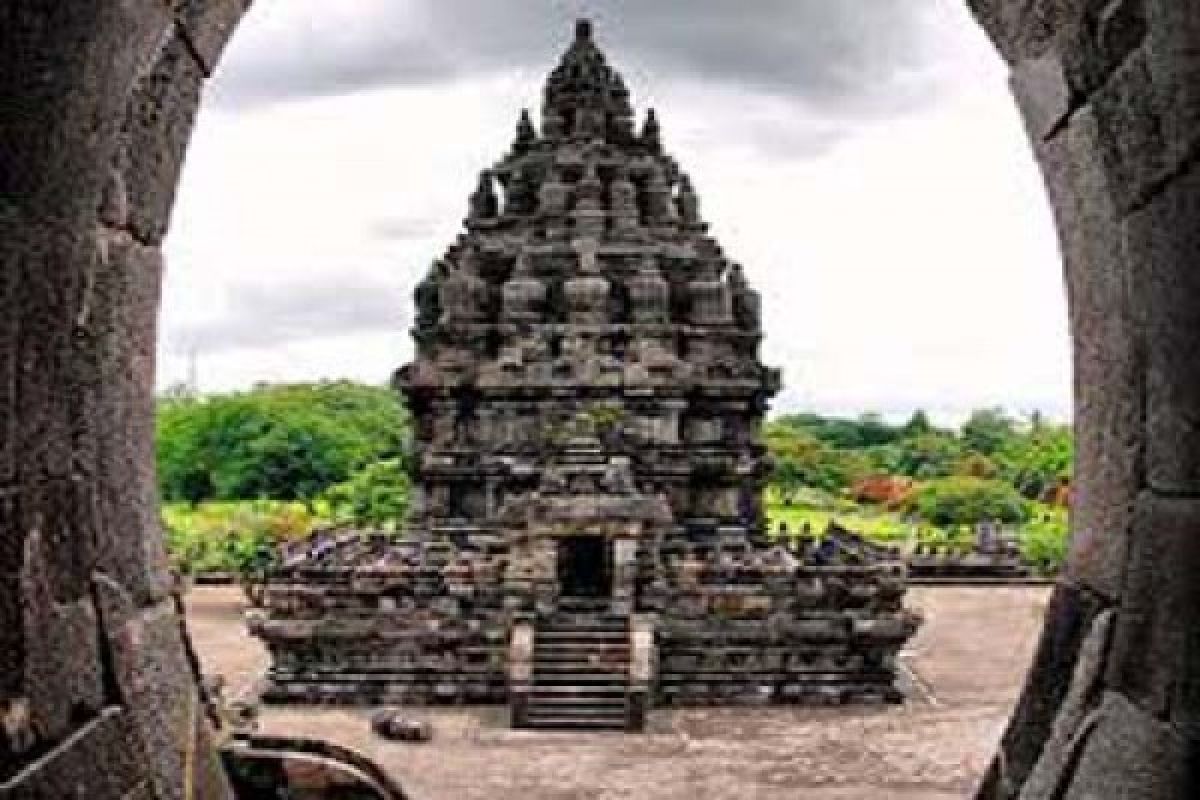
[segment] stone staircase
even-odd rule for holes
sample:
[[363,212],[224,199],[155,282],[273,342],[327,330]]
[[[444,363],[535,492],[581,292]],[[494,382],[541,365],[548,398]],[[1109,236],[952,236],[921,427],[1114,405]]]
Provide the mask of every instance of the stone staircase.
[[527,703],[525,727],[550,730],[627,730],[630,726],[628,698],[629,680],[629,622],[627,618],[600,613],[568,603],[573,611],[561,612],[538,624],[534,642],[532,686]]

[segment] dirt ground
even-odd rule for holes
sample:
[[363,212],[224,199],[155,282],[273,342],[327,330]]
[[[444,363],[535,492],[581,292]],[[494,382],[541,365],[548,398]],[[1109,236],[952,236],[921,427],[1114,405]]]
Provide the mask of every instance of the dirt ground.
[[[369,709],[264,708],[261,731],[328,738],[366,753],[388,769],[414,800],[722,800],[737,798],[760,800],[944,800],[967,797],[984,770],[1018,692],[1032,654],[1049,590],[1042,588],[914,588],[908,603],[924,613],[926,622],[903,656],[910,700],[903,706],[884,709],[820,709],[786,708],[652,712],[647,734],[526,732],[507,730],[504,708],[413,711],[434,723],[434,742],[414,745],[385,742],[369,733]],[[191,631],[205,671],[225,675],[230,696],[250,691],[267,664],[265,654],[241,625],[242,597],[237,589],[195,589],[188,598]]]

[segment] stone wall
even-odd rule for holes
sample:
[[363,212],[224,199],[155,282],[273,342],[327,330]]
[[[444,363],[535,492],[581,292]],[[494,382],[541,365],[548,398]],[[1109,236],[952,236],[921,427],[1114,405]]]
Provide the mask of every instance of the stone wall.
[[1068,566],[1050,606],[1034,669],[980,798],[1189,797],[1200,794],[1198,745],[1200,650],[1197,646],[1200,550],[1200,379],[1200,279],[1195,268],[1200,256],[1200,179],[1195,158],[1200,142],[1200,7],[1176,0],[1035,0],[1021,3],[975,0],[970,4],[1012,68],[1012,85],[1054,208],[1063,252],[1074,346],[1077,454],[1072,545]]
[[672,612],[662,618],[656,632],[659,650],[656,699],[662,705],[709,705],[775,703],[828,704],[901,701],[902,695],[895,685],[895,655],[916,629],[918,619],[902,607],[905,590],[903,567],[896,563],[876,566],[810,566],[779,571],[744,582],[698,583],[690,586],[676,585],[664,603]]
[[[262,610],[251,614],[250,629],[265,642],[272,658],[264,699],[270,702],[304,702],[373,704],[502,703],[507,699],[506,659],[512,615],[504,602],[504,572],[497,560],[481,553],[452,555],[437,543],[412,543],[411,547],[392,548],[384,535],[370,541],[349,533],[324,558],[357,566],[307,566],[283,569],[264,590]],[[379,557],[379,562],[368,568],[361,562]]]
[[145,0],[110,3],[18,2],[0,8],[0,193],[0,580],[0,795],[39,798],[142,798],[226,798],[230,793],[215,752],[182,639],[157,519],[152,450],[154,361],[162,240],[201,88],[245,3]]

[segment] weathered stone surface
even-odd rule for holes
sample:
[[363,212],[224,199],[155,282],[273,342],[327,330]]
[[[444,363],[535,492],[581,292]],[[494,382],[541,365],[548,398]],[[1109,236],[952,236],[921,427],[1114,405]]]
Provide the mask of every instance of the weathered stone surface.
[[[162,272],[162,256],[158,249],[140,244],[127,234],[105,231],[101,236],[101,256],[89,284],[87,310],[77,320],[76,339],[89,342],[89,360],[81,360],[76,398],[78,405],[90,410],[81,422],[95,435],[80,439],[74,453],[75,474],[90,477],[85,496],[93,513],[89,521],[97,547],[96,566],[131,592],[137,605],[147,605],[165,598],[171,586],[159,518],[154,476],[153,427],[154,356],[156,343],[156,316]],[[128,381],[118,384],[103,378],[113,372],[128,376]]]
[[968,6],[985,29],[1005,60],[1012,64],[1025,60],[1038,58],[1057,43],[1077,43],[1083,40],[1079,30],[1090,17],[1112,0],[985,0],[965,0]]
[[1186,742],[1178,731],[1151,716],[1116,692],[1105,693],[1095,729],[1088,737],[1084,751],[1065,791],[1044,795],[1047,800],[1058,797],[1068,800],[1092,800],[1096,798],[1120,798],[1124,800],[1175,800],[1197,796],[1200,791],[1200,780],[1195,761],[1195,742]]
[[1020,800],[1035,800],[1055,797],[1059,787],[1066,784],[1070,777],[1070,770],[1076,762],[1077,750],[1088,737],[1098,717],[1091,713],[1099,703],[1102,691],[1102,682],[1115,614],[1115,610],[1109,609],[1099,614],[1092,623],[1091,628],[1080,649],[1070,684],[1053,724],[1050,735],[1029,777],[1020,792]]
[[[0,56],[0,96],[11,99],[0,125],[0,201],[19,208],[32,219],[38,217],[71,220],[81,224],[97,205],[101,174],[112,152],[114,135],[119,126],[128,90],[146,57],[171,21],[162,0],[132,0],[84,7],[70,3],[9,2],[0,11],[0,30],[4,31]],[[85,234],[82,226],[73,233]]]
[[1149,487],[1165,493],[1200,494],[1200,277],[1194,267],[1200,257],[1200,232],[1195,223],[1200,216],[1200,171],[1193,167],[1176,179],[1127,221],[1127,241],[1136,263],[1139,298],[1146,331],[1147,387],[1146,427],[1147,431],[1146,470]]
[[[1053,192],[1066,273],[1073,341],[1075,407],[1076,477],[1072,487],[1072,540],[1067,579],[1110,598],[1117,596],[1122,581],[1132,507],[1141,478],[1144,441],[1144,363],[1142,337],[1119,210],[1112,196],[1112,177],[1102,156],[1103,133],[1090,106],[1078,112],[1056,142],[1040,148],[1043,164],[1062,173],[1056,177],[1071,190]],[[1063,165],[1052,164],[1060,147]]]
[[1200,19],[1190,5],[1169,0],[1143,0],[1147,27],[1145,46],[1147,69],[1150,81],[1145,90],[1154,95],[1159,131],[1164,149],[1161,159],[1165,178],[1176,174],[1195,159],[1200,138],[1200,60],[1196,53],[1196,43],[1200,36]]
[[19,701],[27,705],[30,729],[37,741],[52,742],[65,738],[76,720],[94,715],[105,703],[98,636],[99,627],[96,613],[88,596],[69,602],[60,602],[53,596],[44,541],[39,532],[34,531],[25,540],[25,565],[19,584],[23,608],[22,623],[25,647]]
[[1061,584],[1055,591],[1047,609],[1045,625],[1026,686],[1018,703],[1011,724],[1001,740],[1000,751],[985,777],[978,796],[982,800],[1009,800],[1017,797],[1041,756],[1045,742],[1051,734],[1070,687],[1072,675],[1084,642],[1103,606],[1097,597],[1085,591]]
[[136,734],[145,751],[155,755],[144,767],[162,797],[183,797],[184,783],[192,785],[197,797],[226,797],[228,788],[209,734],[205,715],[183,647],[179,620],[174,604],[168,601],[146,609],[121,609],[123,603],[117,594],[110,592],[106,595],[116,617],[127,616],[119,627],[111,629],[110,649],[115,682],[123,700],[132,710]]
[[203,66],[197,61],[187,40],[177,31],[160,52],[152,68],[141,76],[132,94],[116,164],[128,197],[128,227],[141,242],[159,244],[166,233],[187,145],[199,107],[205,74]]
[[14,800],[158,800],[164,797],[155,793],[150,785],[143,768],[147,755],[136,747],[137,738],[132,734],[129,711],[112,707],[85,723],[57,746],[9,778],[5,770],[0,770],[0,796]]
[[1130,567],[1120,609],[1108,679],[1109,687],[1124,692],[1145,710],[1183,726],[1200,726],[1200,633],[1193,621],[1200,608],[1200,536],[1200,499],[1162,497],[1146,491],[1139,497],[1133,535]]
[[185,34],[190,48],[203,67],[206,74],[211,75],[237,24],[250,6],[252,0],[172,0],[177,22]]
[[1125,213],[1143,203],[1162,181],[1166,146],[1162,137],[1160,111],[1151,87],[1145,49],[1140,49],[1122,64],[1091,98],[1090,107],[1094,110],[1100,134],[1096,143],[1109,175],[1109,190],[1120,210]]
[[1010,81],[1014,96],[1023,115],[1029,135],[1035,140],[1048,138],[1057,130],[1071,112],[1071,92],[1061,57],[1055,49],[1051,48],[1039,56],[1018,62],[1013,68]]

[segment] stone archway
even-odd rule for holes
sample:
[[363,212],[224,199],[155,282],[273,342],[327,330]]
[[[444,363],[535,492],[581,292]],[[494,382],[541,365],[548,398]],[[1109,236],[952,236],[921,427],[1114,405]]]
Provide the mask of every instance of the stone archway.
[[[154,507],[152,455],[153,365],[162,241],[202,86],[249,0],[130,0],[89,4],[56,0],[10,0],[0,11],[0,420],[0,786],[18,785],[32,797],[66,797],[87,786],[87,797],[228,797],[202,713],[197,715],[188,662],[169,595]],[[980,797],[1188,797],[1200,793],[1200,569],[1200,285],[1193,263],[1200,254],[1200,7],[1180,0],[968,0],[1013,71],[1013,85],[1054,206],[1065,258],[1075,361],[1078,495],[1070,566],[1055,594],[1029,682]]]

